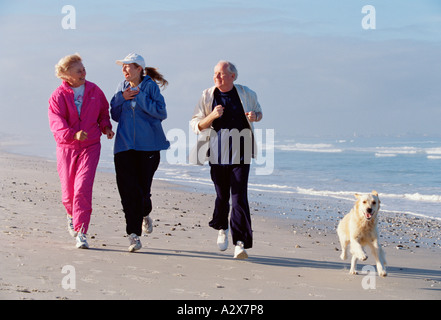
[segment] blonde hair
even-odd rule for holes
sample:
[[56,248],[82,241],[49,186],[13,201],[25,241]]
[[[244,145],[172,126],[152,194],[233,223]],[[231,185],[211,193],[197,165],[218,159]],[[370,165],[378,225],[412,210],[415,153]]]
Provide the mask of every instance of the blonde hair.
[[78,62],[82,62],[82,60],[79,54],[77,53],[76,53],[72,55],[68,55],[60,59],[58,63],[55,66],[55,74],[58,78],[63,79],[69,69],[73,64]]

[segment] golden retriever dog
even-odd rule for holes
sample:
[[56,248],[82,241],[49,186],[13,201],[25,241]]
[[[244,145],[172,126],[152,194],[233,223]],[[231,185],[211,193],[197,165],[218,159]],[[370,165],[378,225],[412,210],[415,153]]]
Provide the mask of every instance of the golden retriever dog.
[[376,191],[372,191],[372,193],[363,195],[355,194],[357,201],[352,209],[339,223],[337,230],[342,250],[341,259],[345,260],[347,256],[346,251],[347,247],[350,243],[350,251],[352,255],[350,274],[357,274],[356,269],[356,265],[357,259],[364,261],[368,258],[363,248],[367,244],[371,249],[376,261],[377,273],[384,278],[387,275],[385,267],[386,263],[384,253],[378,240],[378,230],[377,226],[378,220],[378,214],[380,207],[380,200]]

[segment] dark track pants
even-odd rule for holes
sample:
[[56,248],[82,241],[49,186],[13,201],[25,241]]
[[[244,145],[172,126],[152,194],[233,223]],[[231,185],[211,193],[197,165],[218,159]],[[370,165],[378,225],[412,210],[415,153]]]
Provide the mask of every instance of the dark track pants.
[[209,223],[209,226],[217,230],[224,229],[228,229],[228,219],[230,208],[229,202],[231,193],[232,207],[230,221],[230,228],[233,240],[233,244],[236,245],[237,241],[242,241],[246,249],[252,247],[252,236],[251,219],[247,195],[248,181],[250,166],[249,164],[231,165],[217,165],[211,164],[211,178],[214,184],[217,195],[215,202],[215,206],[212,219]]
[[126,221],[126,231],[129,235],[134,233],[140,237],[142,232],[142,225],[143,217],[148,216],[152,210],[151,193],[151,187],[154,174],[158,167],[160,160],[160,151],[141,151],[129,150],[115,154],[114,159],[117,184]]

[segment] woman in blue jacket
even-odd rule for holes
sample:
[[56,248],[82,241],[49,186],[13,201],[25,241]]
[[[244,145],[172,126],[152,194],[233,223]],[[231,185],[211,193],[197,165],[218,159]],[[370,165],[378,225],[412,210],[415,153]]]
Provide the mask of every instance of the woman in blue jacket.
[[126,220],[126,231],[130,240],[129,252],[139,250],[142,246],[139,238],[143,230],[147,233],[152,232],[153,225],[149,215],[152,209],[151,194],[151,187],[154,174],[158,167],[160,160],[160,150],[168,149],[170,144],[166,139],[161,123],[167,116],[165,100],[161,94],[158,84],[164,87],[169,83],[153,68],[146,68],[144,60],[140,55],[132,53],[123,59],[115,61],[118,65],[122,65],[122,69],[125,80],[119,84],[116,92],[111,101],[111,118],[118,123],[114,149],[114,159],[117,184]]

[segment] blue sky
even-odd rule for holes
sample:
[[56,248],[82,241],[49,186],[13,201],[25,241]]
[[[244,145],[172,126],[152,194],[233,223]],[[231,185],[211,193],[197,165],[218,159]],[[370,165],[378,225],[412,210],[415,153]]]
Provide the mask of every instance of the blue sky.
[[[277,135],[295,137],[313,136],[388,135],[417,134],[440,135],[439,122],[441,118],[441,3],[435,0],[393,0],[371,1],[345,0],[201,1],[143,1],[124,3],[120,1],[42,1],[0,1],[0,37],[2,44],[0,55],[0,112],[0,132],[51,138],[47,121],[47,99],[60,82],[54,75],[54,65],[62,56],[76,52],[81,53],[88,73],[87,79],[98,84],[110,100],[123,74],[115,62],[133,51],[143,55],[148,65],[158,67],[171,85],[163,92],[170,116],[164,123],[165,129],[180,128],[188,130],[188,121],[203,89],[212,86],[213,66],[221,59],[231,60],[239,69],[238,83],[246,85],[256,91],[264,112],[261,128],[274,128]],[[373,5],[376,10],[376,30],[364,30],[360,24],[364,16],[360,11],[364,5]],[[68,3],[76,8],[76,30],[65,30],[60,26],[64,15],[61,10]]]

